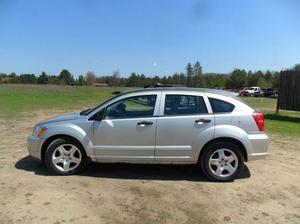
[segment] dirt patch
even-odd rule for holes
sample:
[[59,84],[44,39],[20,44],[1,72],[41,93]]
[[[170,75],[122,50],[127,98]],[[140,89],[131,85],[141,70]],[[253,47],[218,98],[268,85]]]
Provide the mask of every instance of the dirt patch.
[[272,135],[270,143],[270,156],[265,160],[250,162],[241,178],[232,183],[214,183],[208,182],[197,166],[140,165],[112,164],[91,164],[83,174],[76,176],[51,176],[43,165],[27,156],[26,143],[26,136],[31,134],[33,125],[38,121],[52,115],[54,111],[37,112],[33,118],[27,115],[21,120],[14,121],[0,120],[0,131],[2,135],[0,147],[0,223],[81,223],[245,223],[300,223],[300,175],[299,171],[300,157],[300,138],[285,137]]

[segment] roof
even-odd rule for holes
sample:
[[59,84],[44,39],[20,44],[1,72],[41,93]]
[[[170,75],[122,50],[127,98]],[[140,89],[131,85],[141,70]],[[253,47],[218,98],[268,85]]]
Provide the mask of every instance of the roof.
[[246,103],[241,99],[235,96],[236,95],[231,92],[222,90],[203,88],[199,88],[179,87],[157,87],[153,88],[145,88],[135,89],[120,93],[121,94],[117,94],[118,92],[119,91],[115,91],[117,95],[103,102],[99,105],[92,109],[93,110],[88,111],[88,114],[92,113],[94,111],[101,106],[107,103],[113,99],[123,95],[129,94],[130,93],[149,92],[154,91],[152,92],[163,91],[173,91],[188,92],[186,91],[192,92],[196,92],[207,93],[218,94],[224,96],[231,97],[241,102],[242,102]]
[[140,92],[144,92],[159,91],[176,91],[185,92],[187,91],[192,92],[190,91],[195,92],[208,93],[221,95],[229,97],[234,97],[235,95],[235,94],[229,91],[215,89],[203,88],[198,88],[180,87],[158,87],[154,88],[144,88],[131,90],[121,93],[123,94]]

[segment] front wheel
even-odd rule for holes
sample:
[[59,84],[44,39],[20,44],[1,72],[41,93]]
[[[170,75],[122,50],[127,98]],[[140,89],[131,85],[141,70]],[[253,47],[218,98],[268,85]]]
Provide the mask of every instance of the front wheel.
[[53,141],[49,146],[46,152],[45,157],[45,163],[48,169],[53,172],[59,174],[65,175],[69,175],[77,173],[85,167],[87,162],[87,158],[84,150],[80,144],[75,141],[71,139],[64,138],[60,138]]
[[229,142],[217,142],[209,146],[205,151],[201,159],[201,166],[204,172],[209,179],[213,181],[219,181],[223,182],[226,181],[231,181],[238,177],[242,171],[244,167],[244,159],[242,154],[240,150],[236,145]]

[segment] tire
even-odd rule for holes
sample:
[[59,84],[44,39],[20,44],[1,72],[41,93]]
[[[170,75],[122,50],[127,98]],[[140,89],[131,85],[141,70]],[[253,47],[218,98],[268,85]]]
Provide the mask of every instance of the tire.
[[70,175],[78,173],[86,167],[87,163],[87,157],[85,151],[82,146],[75,141],[71,139],[65,138],[58,138],[49,145],[45,154],[45,163],[48,169],[53,173],[63,175]]
[[201,167],[204,173],[208,178],[209,180],[214,181],[223,182],[232,181],[240,175],[243,170],[244,166],[244,158],[238,146],[230,142],[223,141],[221,142],[217,142],[210,145],[206,148],[202,155],[200,159]]

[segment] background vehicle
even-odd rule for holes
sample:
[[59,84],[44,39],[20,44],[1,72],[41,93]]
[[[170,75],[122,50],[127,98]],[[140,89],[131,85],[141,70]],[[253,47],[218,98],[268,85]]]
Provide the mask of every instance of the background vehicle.
[[122,93],[92,109],[85,110],[80,113],[73,113],[52,118],[41,122],[34,128],[33,135],[28,137],[28,148],[30,155],[45,162],[46,166],[53,172],[66,175],[76,173],[84,168],[89,158],[95,162],[159,163],[170,164],[200,164],[203,171],[212,181],[227,181],[235,179],[242,172],[245,162],[255,159],[264,158],[267,154],[268,138],[264,133],[264,121],[262,112],[256,111],[229,92],[214,90],[200,90],[189,88],[173,88],[149,88]]
[[244,87],[239,90],[239,95],[243,95],[245,91],[249,89],[249,87]]
[[274,96],[276,92],[275,91],[273,88],[262,88],[260,93],[258,93],[254,94],[254,96],[269,97]]
[[260,94],[261,92],[261,88],[259,87],[250,87],[250,88],[244,91],[242,95],[245,96],[254,96],[256,94]]

